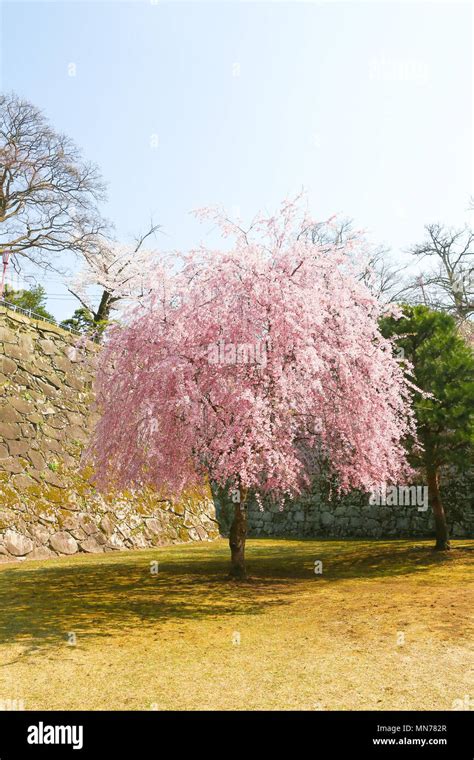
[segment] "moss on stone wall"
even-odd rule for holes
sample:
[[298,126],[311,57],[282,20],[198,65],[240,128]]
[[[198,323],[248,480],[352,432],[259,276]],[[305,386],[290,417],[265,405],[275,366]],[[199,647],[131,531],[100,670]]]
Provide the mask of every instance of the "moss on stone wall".
[[0,306],[0,559],[40,558],[83,551],[94,552],[216,538],[219,533],[210,490],[196,491],[175,502],[162,500],[151,490],[103,496],[92,486],[90,471],[81,466],[81,453],[94,423],[94,416],[91,410],[94,363],[98,348],[95,344],[83,341],[52,324],[31,319]]

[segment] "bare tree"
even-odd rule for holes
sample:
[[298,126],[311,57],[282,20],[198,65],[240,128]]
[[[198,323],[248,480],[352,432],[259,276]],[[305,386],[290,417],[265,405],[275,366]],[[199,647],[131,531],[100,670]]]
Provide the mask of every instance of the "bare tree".
[[362,230],[355,230],[353,220],[349,218],[335,219],[313,226],[310,231],[312,242],[319,247],[327,247],[328,251],[336,249],[344,250],[348,255],[358,274],[359,278],[380,301],[388,303],[401,301],[406,288],[406,282],[403,275],[408,265],[394,261],[390,249],[382,245],[370,245]]
[[427,235],[425,241],[413,247],[410,252],[421,262],[430,259],[430,268],[412,279],[407,288],[406,293],[408,300],[424,303],[432,308],[449,312],[461,323],[469,319],[474,312],[474,231],[467,227],[455,229],[439,224],[432,224],[425,227]]
[[406,288],[405,272],[407,268],[407,264],[401,264],[393,260],[390,249],[383,246],[377,246],[370,251],[367,257],[365,264],[361,269],[360,274],[360,278],[377,298],[384,303],[398,303],[404,300],[404,295]]
[[12,93],[0,95],[0,249],[9,250],[13,255],[13,266],[21,268],[21,261],[27,259],[43,269],[58,269],[58,254],[64,251],[83,253],[92,238],[105,231],[106,225],[97,210],[97,202],[104,198],[105,188],[96,166],[83,160],[80,152],[69,138],[53,130],[40,110],[29,102]]

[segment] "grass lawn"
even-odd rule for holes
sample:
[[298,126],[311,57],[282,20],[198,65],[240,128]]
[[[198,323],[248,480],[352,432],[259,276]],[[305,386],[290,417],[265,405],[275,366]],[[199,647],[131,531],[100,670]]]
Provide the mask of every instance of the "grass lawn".
[[[141,551],[78,556],[57,560],[0,566],[0,700],[24,700],[25,709],[181,709],[270,710],[452,709],[453,701],[473,692],[474,658],[472,631],[474,541],[455,541],[451,553],[434,554],[429,541],[249,540],[248,544],[249,583],[227,582],[228,549],[226,541],[171,546]],[[323,575],[314,574],[314,560],[323,560]],[[150,561],[159,561],[158,575],[150,574]],[[68,633],[76,634],[76,645],[68,645]]]

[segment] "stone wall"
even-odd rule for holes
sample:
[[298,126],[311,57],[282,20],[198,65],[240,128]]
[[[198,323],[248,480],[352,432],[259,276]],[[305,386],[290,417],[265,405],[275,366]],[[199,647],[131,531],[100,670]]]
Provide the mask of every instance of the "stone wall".
[[[317,536],[339,538],[351,537],[384,538],[433,537],[435,532],[433,515],[430,507],[424,510],[424,504],[406,506],[398,505],[394,506],[369,504],[368,496],[360,494],[349,494],[343,498],[330,500],[324,499],[315,487],[311,494],[295,503],[287,505],[282,511],[276,506],[265,505],[263,512],[254,502],[249,505],[248,515],[249,533],[254,536]],[[472,481],[465,480],[458,489],[459,480],[445,488],[443,495],[451,537],[474,537],[474,505],[472,501]]]
[[37,559],[83,552],[99,552],[216,538],[219,534],[211,492],[193,493],[177,502],[161,501],[153,492],[129,493],[107,497],[100,496],[89,481],[90,474],[81,467],[80,458],[93,421],[90,409],[94,357],[98,349],[95,344],[78,342],[78,338],[47,322],[33,320],[0,306],[0,562],[15,559]]
[[[281,510],[279,506],[265,503],[262,511],[254,501],[249,502],[247,514],[249,537],[316,537],[339,538],[389,538],[434,537],[434,521],[431,508],[419,512],[417,506],[387,506],[369,505],[367,496],[351,494],[342,499],[324,499],[315,487],[311,494],[293,503],[289,503]],[[451,536],[459,538],[474,537],[474,505],[472,501],[472,487],[464,482],[462,488],[455,490],[454,501],[447,487],[444,496]],[[216,493],[214,499],[222,533],[228,534],[234,507]]]

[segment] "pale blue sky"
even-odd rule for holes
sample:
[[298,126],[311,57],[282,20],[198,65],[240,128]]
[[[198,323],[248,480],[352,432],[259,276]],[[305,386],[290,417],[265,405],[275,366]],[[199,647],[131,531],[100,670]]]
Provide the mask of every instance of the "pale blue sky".
[[[455,224],[468,220],[468,204],[473,191],[472,120],[472,9],[470,3],[202,2],[8,2],[2,2],[1,89],[14,90],[43,109],[55,127],[67,133],[81,146],[86,157],[98,163],[109,186],[109,201],[104,211],[116,224],[118,235],[125,240],[146,227],[151,215],[165,228],[157,243],[165,248],[191,246],[207,233],[189,215],[189,209],[218,202],[249,217],[262,207],[271,208],[303,186],[307,189],[313,214],[323,219],[336,211],[355,218],[357,225],[369,229],[373,241],[389,243],[395,256],[422,237],[424,224],[437,220]],[[59,317],[68,316],[77,305],[51,277],[46,278],[51,310]]]

